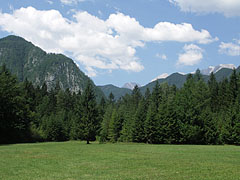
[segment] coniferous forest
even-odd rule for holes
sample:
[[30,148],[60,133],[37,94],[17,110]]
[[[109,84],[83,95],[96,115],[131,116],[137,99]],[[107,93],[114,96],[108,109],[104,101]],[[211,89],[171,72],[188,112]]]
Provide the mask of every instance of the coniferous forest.
[[240,75],[234,70],[230,78],[217,82],[213,73],[211,74],[210,79],[207,83],[204,82],[198,69],[194,75],[189,74],[187,80],[182,88],[178,89],[174,86],[170,86],[166,83],[160,84],[156,83],[152,93],[148,90],[142,95],[137,85],[130,96],[128,94],[116,101],[112,93],[108,97],[97,102],[92,84],[89,82],[85,90],[78,93],[71,93],[68,89],[64,91],[61,89],[59,83],[51,91],[47,91],[46,84],[35,87],[27,79],[23,82],[18,82],[16,77],[3,65],[0,70],[0,144],[27,142],[56,141],[79,140],[86,140],[87,142],[97,140],[102,143],[109,142],[133,142],[159,144],[240,144]]

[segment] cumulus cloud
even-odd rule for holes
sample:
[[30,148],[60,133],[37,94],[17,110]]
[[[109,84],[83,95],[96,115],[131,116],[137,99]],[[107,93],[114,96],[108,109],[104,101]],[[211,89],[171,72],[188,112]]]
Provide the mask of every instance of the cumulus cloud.
[[159,58],[163,60],[167,60],[167,56],[165,54],[161,54],[157,53],[156,56],[158,58]]
[[238,44],[231,43],[227,43],[221,42],[221,44],[219,46],[219,52],[222,53],[226,54],[230,56],[240,56],[240,45]]
[[206,0],[208,1],[200,0],[170,0],[168,1],[180,7],[181,11],[187,12],[202,13],[221,13],[228,17],[233,16],[240,16],[240,1],[238,0]]
[[179,54],[177,65],[181,65],[192,66],[197,64],[202,60],[203,56],[202,51],[203,53],[203,48],[202,50],[199,46],[192,44],[188,45],[185,45],[183,49],[184,49],[185,52],[183,54]]
[[191,24],[184,23],[182,24],[175,24],[167,22],[160,22],[153,27],[154,28],[143,27],[136,19],[121,13],[111,14],[108,19],[103,20],[86,12],[74,12],[72,20],[65,18],[58,10],[38,10],[32,7],[18,9],[9,14],[0,12],[0,28],[5,31],[21,36],[31,42],[42,48],[48,52],[62,53],[71,52],[75,60],[84,65],[86,70],[90,76],[96,76],[98,68],[107,70],[122,69],[122,70],[138,72],[144,69],[144,68],[140,61],[136,56],[136,48],[144,46],[146,42],[162,42],[167,41],[184,42],[209,43],[215,40],[207,30],[195,30]]

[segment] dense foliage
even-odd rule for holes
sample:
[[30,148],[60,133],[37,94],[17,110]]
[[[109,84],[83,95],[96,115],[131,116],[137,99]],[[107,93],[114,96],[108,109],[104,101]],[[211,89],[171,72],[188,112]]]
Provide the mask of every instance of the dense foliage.
[[49,91],[44,83],[42,87],[34,87],[31,82],[26,80],[22,83],[18,83],[15,77],[3,66],[0,71],[0,143],[8,143],[38,141],[62,141],[76,139],[91,141],[97,138],[101,142],[116,142],[120,141],[131,142],[178,144],[240,144],[240,75],[234,70],[230,78],[222,81],[218,82],[213,74],[211,74],[209,81],[205,83],[199,70],[193,75],[188,75],[187,79],[182,88],[178,89],[174,86],[170,86],[166,83],[160,84],[156,83],[151,93],[148,88],[143,96],[136,85],[131,95],[127,94],[116,102],[112,93],[106,101],[103,97],[98,104],[90,81],[83,92],[75,93],[71,93],[68,89],[63,92],[58,82],[53,90]]

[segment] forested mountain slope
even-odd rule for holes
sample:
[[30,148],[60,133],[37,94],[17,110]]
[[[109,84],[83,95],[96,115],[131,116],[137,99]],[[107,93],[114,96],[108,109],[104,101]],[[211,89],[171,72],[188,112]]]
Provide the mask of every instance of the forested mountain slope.
[[[55,87],[58,81],[60,86],[63,89],[68,89],[73,92],[83,91],[89,78],[81,71],[73,61],[73,60],[61,54],[49,54],[44,51],[38,47],[20,37],[15,36],[11,35],[4,38],[0,39],[0,65],[5,64],[10,71],[17,76],[18,80],[21,82],[27,79],[32,82],[34,86],[42,86],[45,82],[49,90]],[[99,96],[104,96],[100,89],[95,86],[95,93]]]
[[127,94],[131,94],[132,92],[132,90],[130,89],[124,88],[120,88],[113,85],[105,85],[103,86],[98,86],[103,92],[106,97],[108,97],[110,94],[111,92],[114,96],[114,99],[117,100],[123,96]]

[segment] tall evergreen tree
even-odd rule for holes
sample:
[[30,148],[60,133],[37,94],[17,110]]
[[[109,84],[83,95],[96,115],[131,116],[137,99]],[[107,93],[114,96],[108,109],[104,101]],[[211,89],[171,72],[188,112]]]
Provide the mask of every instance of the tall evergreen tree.
[[121,121],[116,109],[114,109],[112,113],[112,114],[109,124],[109,128],[108,139],[112,142],[116,142],[120,136],[121,125]]
[[146,100],[142,99],[139,104],[138,108],[134,116],[134,120],[133,133],[133,141],[136,142],[145,142],[145,137],[144,124],[146,119],[147,109],[147,105]]
[[29,107],[24,97],[24,93],[17,82],[16,78],[13,76],[11,74],[7,69],[5,65],[2,66],[0,70],[0,144],[3,143],[8,143],[23,142],[28,140],[29,136],[29,132],[30,114]]
[[234,69],[232,75],[230,77],[229,89],[230,91],[230,99],[231,97],[230,101],[234,104],[238,95],[238,80],[239,82],[238,77],[236,71],[236,69]]
[[218,110],[219,106],[219,101],[218,96],[219,96],[218,92],[219,94],[219,89],[218,84],[216,80],[215,75],[214,76],[213,72],[210,74],[210,78],[208,82],[209,94],[210,97],[209,102],[210,107],[212,111],[212,112],[216,112]]
[[96,132],[98,124],[98,113],[96,99],[93,89],[92,83],[89,80],[87,86],[83,93],[82,102],[83,114],[81,118],[81,121],[83,125],[83,134],[84,138],[87,142],[88,145],[90,140],[95,140]]
[[150,103],[148,109],[145,123],[144,124],[145,138],[147,143],[154,143],[154,144],[159,142],[159,122],[157,118],[158,111],[160,100],[160,90],[159,86],[158,81],[157,81],[153,90]]
[[112,118],[113,106],[112,104],[109,104],[106,108],[103,118],[103,120],[101,124],[100,139],[101,144],[103,142],[105,142],[109,140],[108,137],[109,139],[109,129],[111,118]]

